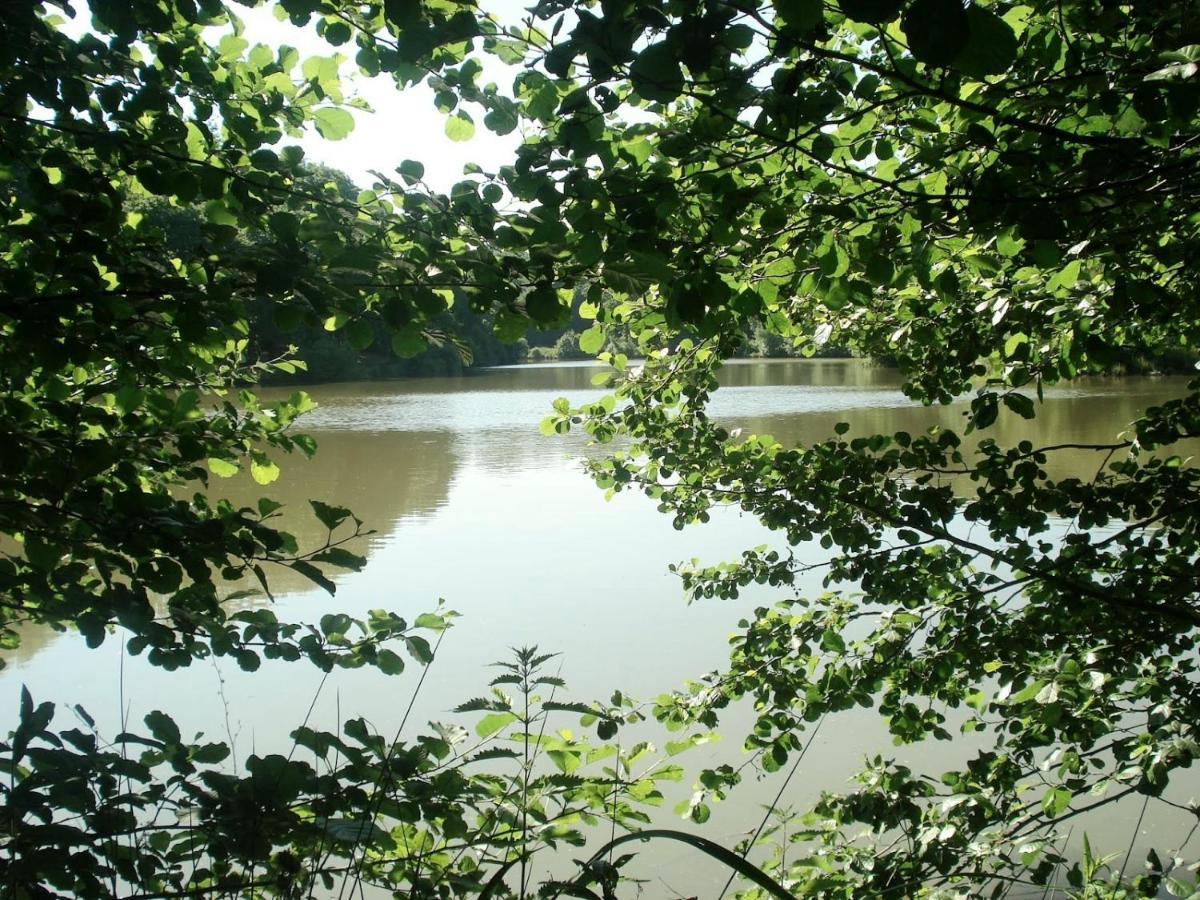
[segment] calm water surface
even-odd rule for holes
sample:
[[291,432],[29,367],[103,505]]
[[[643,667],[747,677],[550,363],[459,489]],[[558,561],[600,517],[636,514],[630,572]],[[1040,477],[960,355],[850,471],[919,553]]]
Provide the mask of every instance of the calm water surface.
[[[305,546],[319,540],[324,531],[305,511],[307,497],[348,506],[375,531],[358,549],[370,560],[364,571],[339,577],[336,599],[286,571],[275,578],[279,618],[310,621],[333,609],[358,614],[380,606],[410,617],[444,601],[463,616],[448,633],[410,721],[445,719],[454,704],[482,693],[492,673],[483,665],[526,643],[561,652],[562,672],[575,698],[606,697],[615,688],[650,697],[723,664],[736,622],[775,596],[767,589],[748,590],[739,601],[686,604],[667,564],[693,558],[716,563],[776,537],[736,510],[721,510],[708,525],[677,532],[646,497],[625,494],[608,503],[581,471],[582,437],[545,438],[536,427],[558,395],[578,402],[599,395],[590,365],[566,364],[493,369],[470,377],[319,386],[309,390],[321,406],[303,422],[321,448],[315,460],[282,459],[283,476],[266,490],[240,478],[219,486],[232,500],[250,504],[263,493],[287,504],[288,525]],[[353,715],[364,715],[386,734],[395,728],[410,698],[416,669],[397,679],[368,672],[339,673],[328,680],[301,664],[267,664],[250,678],[225,660],[165,674],[123,655],[116,639],[91,652],[73,635],[30,629],[0,676],[0,732],[14,728],[19,688],[27,684],[35,699],[81,704],[112,732],[124,711],[133,724],[156,707],[171,711],[184,729],[236,742],[239,755],[287,749],[287,734],[313,706],[312,723],[326,729]],[[838,361],[750,361],[727,366],[711,411],[732,426],[790,443],[829,437],[840,420],[857,433],[919,432],[935,424],[961,428],[964,406],[923,408],[902,397],[894,370]],[[1093,379],[1048,391],[1035,423],[1003,415],[992,433],[1000,442],[1083,443],[1113,441],[1145,406],[1183,393],[1186,378]],[[824,789],[840,790],[866,754],[883,753],[939,771],[972,749],[966,744],[896,749],[869,709],[831,719],[820,732],[784,802],[801,807]],[[669,846],[652,848],[654,867],[642,867],[650,896],[666,896],[671,889],[704,895],[725,876]],[[762,781],[716,809],[703,833],[728,844],[757,826],[761,803],[779,787]],[[1127,844],[1140,804],[1117,807],[1088,829],[1094,843],[1113,851]],[[1169,848],[1184,819],[1148,816],[1137,844]],[[1097,465],[1092,453],[1058,454],[1052,473],[1091,478]],[[732,739],[713,753],[735,764],[745,759]],[[805,547],[799,555],[818,562],[821,549]],[[568,715],[558,727],[576,727]]]

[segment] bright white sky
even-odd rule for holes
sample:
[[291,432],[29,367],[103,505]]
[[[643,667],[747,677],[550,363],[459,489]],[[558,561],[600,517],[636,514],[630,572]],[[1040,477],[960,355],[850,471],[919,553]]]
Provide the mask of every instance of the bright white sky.
[[[315,33],[315,17],[304,29],[277,20],[268,6],[238,11],[246,26],[244,37],[253,44],[261,42],[273,47],[284,44],[298,48],[303,59],[313,55],[329,56],[337,52],[349,58],[341,69],[348,96],[355,95],[367,101],[374,112],[352,110],[357,126],[345,140],[334,142],[322,139],[314,132],[301,142],[308,159],[342,169],[364,187],[371,183],[370,170],[391,174],[403,159],[419,160],[425,167],[425,181],[435,190],[446,191],[463,177],[463,166],[472,161],[489,171],[511,161],[521,138],[519,130],[501,137],[484,127],[481,115],[472,114],[477,126],[473,139],[457,143],[444,136],[445,116],[435,108],[432,91],[423,84],[401,92],[390,78],[383,75],[372,79],[360,74],[352,59],[357,47],[352,42],[334,49]],[[505,24],[517,24],[532,0],[486,0],[479,4]],[[511,81],[520,69],[508,69],[493,58],[486,58],[481,83],[495,81],[503,93],[511,93]]]
[[[485,128],[481,115],[473,115],[477,128],[472,140],[453,143],[444,135],[445,116],[436,110],[431,89],[422,85],[400,92],[390,78],[383,76],[371,79],[361,75],[352,59],[357,50],[353,42],[335,48],[324,42],[315,32],[316,16],[302,29],[276,19],[269,2],[260,8],[245,8],[234,2],[229,5],[245,23],[244,37],[253,45],[260,42],[269,46],[290,45],[300,51],[301,57],[342,55],[348,58],[341,68],[346,96],[357,96],[367,101],[373,112],[351,110],[357,126],[345,140],[334,142],[322,139],[314,131],[300,141],[308,159],[342,169],[364,187],[371,183],[371,169],[391,175],[403,159],[419,160],[425,167],[425,180],[434,190],[446,191],[463,177],[463,166],[471,161],[490,171],[510,161],[522,137],[518,131],[499,137]],[[534,0],[481,0],[480,5],[505,25],[517,24]],[[492,57],[480,59],[485,64],[481,82],[495,81],[503,93],[510,94],[512,79],[519,70],[506,68]],[[63,26],[68,34],[79,35],[89,28],[86,0],[73,0],[77,15]]]

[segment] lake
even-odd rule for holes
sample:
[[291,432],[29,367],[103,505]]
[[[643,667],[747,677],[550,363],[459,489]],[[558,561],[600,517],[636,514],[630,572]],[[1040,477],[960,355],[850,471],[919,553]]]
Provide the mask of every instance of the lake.
[[[411,618],[443,599],[463,616],[448,632],[415,708],[413,723],[444,717],[460,701],[482,694],[493,673],[484,664],[508,656],[510,647],[532,644],[561,653],[562,673],[574,699],[606,698],[615,687],[648,698],[722,665],[737,621],[775,597],[769,588],[748,589],[738,601],[687,604],[668,564],[693,558],[719,563],[756,544],[781,544],[777,537],[734,509],[720,510],[707,525],[679,531],[642,495],[622,494],[609,503],[581,470],[584,437],[544,438],[537,427],[558,395],[576,403],[599,395],[589,364],[549,364],[487,370],[467,377],[316,386],[307,389],[321,406],[302,423],[320,444],[316,459],[281,458],[282,477],[267,489],[241,478],[218,485],[222,493],[245,504],[265,494],[285,503],[289,525],[304,547],[319,540],[324,531],[307,512],[307,497],[348,506],[376,532],[356,548],[369,559],[363,572],[338,576],[335,599],[286,571],[275,582],[280,619],[314,621],[331,610],[360,614],[381,606]],[[416,667],[396,679],[365,671],[337,673],[326,682],[310,666],[269,664],[250,677],[225,660],[167,674],[125,657],[115,639],[90,652],[76,636],[28,628],[0,677],[0,731],[14,728],[20,687],[27,684],[35,700],[82,704],[111,735],[124,709],[133,724],[153,708],[169,710],[188,733],[202,730],[213,739],[235,738],[238,755],[287,750],[287,734],[313,706],[312,724],[330,729],[340,719],[363,714],[385,735],[397,727],[416,680]],[[852,434],[922,430],[937,424],[961,428],[964,405],[925,409],[902,396],[896,371],[849,360],[737,362],[726,367],[711,412],[731,426],[794,443],[830,437],[837,421],[850,422]],[[1034,423],[1004,415],[989,433],[1003,443],[1087,443],[1112,441],[1145,406],[1184,393],[1184,377],[1092,379],[1048,390]],[[871,710],[856,710],[825,723],[783,803],[801,808],[823,789],[840,790],[867,752],[915,759],[938,771],[969,750],[966,744],[895,748]],[[642,851],[650,896],[709,894],[725,873],[698,863],[688,850],[654,844]],[[766,778],[718,808],[702,833],[729,846],[753,829],[779,782]],[[1094,845],[1123,851],[1141,803],[1116,805],[1088,830]],[[1135,850],[1152,844],[1167,850],[1185,818],[1159,812],[1144,821]],[[1095,459],[1084,453],[1055,459],[1054,475],[1093,476]],[[680,760],[693,768],[720,759],[743,761],[736,738],[703,757]],[[800,547],[800,557],[818,562],[821,549]],[[576,727],[576,717],[566,714],[558,727]]]

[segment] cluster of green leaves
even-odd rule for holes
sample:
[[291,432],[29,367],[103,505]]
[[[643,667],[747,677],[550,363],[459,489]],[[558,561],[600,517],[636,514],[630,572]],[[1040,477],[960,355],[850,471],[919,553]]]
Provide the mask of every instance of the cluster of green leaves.
[[[406,162],[367,192],[315,177],[290,139],[311,128],[330,141],[344,138],[353,125],[339,54],[304,59],[291,47],[252,44],[235,14],[222,3],[98,2],[81,30],[48,5],[26,5],[0,21],[0,115],[5,127],[0,172],[0,530],[16,539],[0,561],[0,630],[11,645],[16,620],[81,627],[94,644],[118,621],[172,667],[206,652],[246,651],[224,619],[216,577],[265,576],[269,564],[284,564],[331,588],[321,565],[355,569],[363,561],[341,545],[362,531],[359,522],[318,548],[300,548],[271,522],[275,505],[236,509],[196,494],[210,472],[225,477],[244,467],[263,486],[278,476],[277,454],[315,449],[312,440],[292,434],[293,420],[313,405],[302,393],[283,403],[262,404],[237,385],[300,368],[300,361],[255,357],[247,320],[265,309],[283,332],[303,326],[337,333],[361,350],[381,335],[401,357],[461,341],[438,327],[455,300],[503,318],[511,338],[535,317],[548,321],[560,314],[529,303],[540,277],[499,233],[493,202],[467,180],[446,197],[424,188],[420,163]],[[286,3],[275,10],[300,25],[311,21],[335,48],[356,38],[358,71],[392,76],[400,86],[444,69],[447,83],[474,96],[469,70],[461,66],[471,38],[494,27],[454,2],[408,4]],[[202,221],[183,239],[147,208],[201,209]]]
[[[217,654],[253,671],[263,659],[306,660],[322,668],[372,666],[389,676],[406,668],[399,647],[423,665],[432,661],[431,645],[415,630],[437,622],[379,611],[363,622],[332,612],[313,626],[281,621],[269,609],[230,610],[246,582],[270,596],[271,566],[287,566],[332,593],[330,570],[361,568],[356,541],[369,531],[347,508],[312,502],[326,539],[310,548],[279,527],[280,505],[267,498],[242,508],[207,494],[209,476],[232,477],[242,470],[265,488],[279,476],[279,455],[316,448],[292,426],[314,403],[304,394],[264,404],[244,385],[301,367],[300,361],[256,357],[248,321],[264,309],[283,332],[306,326],[336,333],[361,350],[382,333],[396,355],[411,356],[457,337],[437,329],[456,298],[478,312],[506,315],[508,333],[559,315],[526,303],[537,278],[513,243],[497,244],[495,210],[469,181],[442,197],[424,187],[420,163],[405,162],[369,192],[316,176],[291,140],[311,129],[330,141],[344,138],[354,125],[339,55],[302,59],[294,48],[251,43],[233,9],[218,1],[96,0],[83,6],[22,3],[0,16],[0,528],[0,643],[14,645],[19,623],[78,629],[93,647],[118,627],[129,650],[168,670]],[[253,760],[244,779],[217,768],[228,752],[219,745],[186,743],[166,714],[149,717],[150,736],[121,735],[110,745],[90,727],[59,734],[49,730],[52,707],[27,700],[5,758],[3,850],[5,890],[19,895],[196,892],[269,889],[283,895],[329,871],[327,848],[396,848],[372,829],[351,841],[355,822],[380,814],[366,800],[411,791],[433,806],[388,807],[396,823],[429,822],[431,848],[462,858],[462,848],[444,849],[464,820],[443,809],[460,783],[449,742],[401,748],[410,770],[394,781],[397,753],[359,725],[343,738],[302,732],[328,770],[275,756]],[[357,69],[408,83],[462,62],[470,38],[492,27],[454,2],[280,4],[275,11],[319,31],[336,48],[357,35]],[[473,796],[481,803],[496,783],[479,781]],[[457,69],[445,77],[466,91],[468,77]],[[385,769],[394,780],[366,793]]]
[[[75,708],[80,727],[54,729],[55,706],[23,695],[18,728],[1,748],[0,768],[9,776],[0,788],[5,818],[5,885],[18,896],[311,896],[314,891],[356,891],[371,884],[405,896],[455,897],[514,893],[502,885],[503,876],[519,866],[522,897],[532,888],[531,856],[540,848],[583,845],[583,825],[639,829],[662,799],[661,783],[681,780],[683,771],[671,757],[703,741],[681,741],[662,754],[643,741],[623,749],[550,724],[572,714],[607,735],[642,718],[637,705],[622,698],[612,707],[555,700],[566,684],[544,668],[552,657],[526,648],[501,665],[488,697],[465,703],[458,712],[486,711],[470,731],[459,723],[439,724],[415,739],[381,736],[363,719],[348,720],[338,733],[303,725],[294,731],[291,753],[249,756],[241,775],[229,773],[227,744],[185,739],[171,715],[156,710],[145,717],[146,732],[103,737],[85,710]],[[625,860],[603,859],[589,868],[584,879],[612,879]],[[547,879],[545,896],[556,896],[570,886]],[[448,622],[431,616],[423,626],[440,631]],[[427,644],[417,657],[431,662]]]
[[[521,25],[505,28],[469,3],[281,0],[276,13],[354,51],[358,71],[406,85],[428,78],[454,140],[486,128],[526,134],[511,164],[467,178],[442,197],[424,189],[420,163],[406,161],[355,197],[304,183],[301,153],[282,144],[308,127],[337,140],[353,126],[336,56],[302,61],[292,49],[251,46],[235,16],[218,0],[94,0],[92,30],[74,38],[41,6],[24,6],[0,20],[0,215],[0,530],[21,542],[0,559],[4,619],[78,625],[95,641],[119,621],[165,666],[217,651],[250,663],[257,650],[396,668],[375,636],[410,637],[402,622],[368,623],[353,642],[337,617],[310,634],[260,618],[227,618],[215,583],[281,562],[332,588],[320,565],[359,566],[340,541],[362,528],[348,511],[315,506],[330,535],[324,547],[303,550],[270,523],[274,505],[239,510],[192,493],[196,484],[244,464],[264,484],[278,473],[271,453],[313,447],[289,429],[307,398],[267,407],[233,386],[275,366],[247,356],[247,305],[269,302],[280,327],[323,327],[364,348],[382,319],[400,356],[449,339],[433,325],[456,296],[491,315],[502,339],[565,324],[582,285],[583,350],[600,353],[614,335],[632,336],[645,364],[609,350],[611,396],[576,410],[560,402],[544,431],[583,426],[602,444],[623,436],[623,450],[593,465],[603,488],[645,490],[682,526],[734,501],[797,544],[814,540],[829,552],[826,595],[790,599],[747,620],[727,672],[659,705],[669,724],[710,723],[733,698],[753,697],[761,715],[749,742],[767,768],[786,765],[809,722],[854,703],[876,704],[899,742],[946,738],[966,727],[987,746],[936,784],[880,759],[852,793],[824,798],[780,875],[789,886],[843,896],[978,888],[1006,878],[1051,879],[1056,829],[1071,817],[1130,791],[1157,798],[1195,755],[1200,485],[1179,442],[1200,436],[1200,383],[1186,397],[1145,410],[1126,436],[1093,446],[1093,478],[1052,478],[1058,446],[1002,446],[987,434],[1002,416],[1037,417],[1043,384],[1106,370],[1129,355],[1199,345],[1200,155],[1197,3],[1023,0],[539,0]],[[758,325],[802,351],[838,344],[900,364],[909,396],[929,403],[971,397],[964,433],[836,436],[799,448],[728,433],[705,412],[721,364]],[[683,571],[693,594],[731,596],[748,583],[794,584],[802,567],[794,556],[751,551],[732,565]],[[144,196],[203,207],[206,221],[187,253],[164,254],[165,236],[138,216]],[[509,92],[481,82],[475,50],[519,67]],[[690,814],[701,820],[737,773],[705,772]],[[520,723],[531,734],[529,713],[485,699],[488,727]],[[582,757],[562,735],[547,756],[567,767]],[[511,852],[524,860],[533,807],[526,808]],[[55,791],[48,774],[43,811],[85,796]],[[406,871],[385,848],[378,875]],[[866,850],[851,839],[862,825],[880,842]]]
[[[797,545],[816,541],[827,553],[824,595],[790,599],[747,620],[727,670],[661,704],[666,721],[715,723],[725,704],[751,697],[759,717],[747,744],[770,770],[786,764],[815,720],[855,705],[876,706],[899,744],[974,734],[985,748],[933,783],[879,759],[852,793],[825,798],[805,828],[790,831],[787,874],[795,891],[844,896],[980,889],[1007,877],[1047,883],[1062,860],[1053,849],[1063,823],[1131,793],[1157,798],[1200,750],[1194,650],[1199,621],[1200,483],[1184,442],[1200,435],[1200,382],[1186,397],[1146,409],[1126,434],[1093,446],[1003,446],[987,434],[1001,417],[1036,418],[1044,384],[1111,370],[1126,353],[1200,345],[1196,265],[1200,241],[1200,82],[1191,63],[1197,41],[1195,4],[922,1],[610,2],[595,8],[539,3],[546,46],[525,51],[569,88],[542,134],[521,148],[518,187],[540,176],[539,199],[554,191],[573,257],[596,260],[593,348],[612,327],[636,336],[644,365],[607,352],[613,396],[577,409],[558,405],[543,431],[585,427],[601,444],[622,437],[622,449],[592,466],[602,488],[644,490],[682,527],[734,502]],[[783,446],[769,436],[732,436],[705,412],[721,362],[736,352],[748,319],[812,352],[832,341],[898,362],[909,397],[931,403],[970,398],[964,430],[835,437],[805,446]],[[746,584],[793,585],[808,568],[794,554],[751,551],[735,562],[680,571],[693,596],[735,597]],[[1064,450],[1091,452],[1093,477],[1052,478],[1053,459]],[[706,787],[718,798],[737,778],[730,771],[708,773]],[[881,839],[870,847],[849,840],[862,825]]]

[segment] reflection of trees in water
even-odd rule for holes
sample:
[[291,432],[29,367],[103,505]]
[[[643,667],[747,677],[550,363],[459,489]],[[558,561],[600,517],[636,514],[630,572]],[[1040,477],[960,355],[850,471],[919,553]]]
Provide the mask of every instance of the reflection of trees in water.
[[[963,436],[964,450],[970,450],[981,441],[990,438],[1002,446],[1014,446],[1027,439],[1037,447],[1055,444],[1104,444],[1116,441],[1144,411],[1146,407],[1184,393],[1185,378],[1109,378],[1088,380],[1047,392],[1034,420],[1026,420],[1003,408],[995,424],[984,431],[964,436],[966,403],[929,407],[910,405],[730,418],[729,426],[742,428],[746,433],[770,434],[786,446],[812,443],[833,437],[835,424],[845,421],[851,426],[846,438],[903,431],[918,436],[934,425],[954,430]],[[1054,479],[1075,478],[1090,480],[1104,461],[1104,454],[1084,449],[1065,448],[1049,454],[1046,470]],[[1200,442],[1194,441],[1168,449],[1170,453],[1200,452]]]
[[[237,506],[256,508],[258,498],[267,497],[284,504],[274,524],[295,536],[302,551],[323,544],[327,533],[313,514],[308,499],[349,507],[369,528],[384,536],[402,519],[430,515],[445,504],[458,463],[455,436],[448,432],[402,432],[370,433],[346,431],[313,434],[319,445],[319,453],[310,460],[298,453],[276,459],[282,471],[277,482],[261,487],[245,474],[227,480],[211,478],[210,497],[228,500]],[[60,633],[42,625],[20,625],[21,646],[3,656],[9,664],[24,664],[57,639]],[[306,577],[282,566],[268,566],[266,572],[273,592],[279,595],[316,588]],[[251,575],[234,582],[225,582],[220,591],[225,596],[252,589],[257,595],[231,601],[230,610],[253,608],[266,602],[256,579]],[[372,537],[348,548],[369,558]],[[154,603],[158,614],[166,615],[165,604]],[[335,582],[340,570],[332,571]]]
[[798,386],[853,388],[874,388],[899,390],[903,378],[896,369],[873,364],[865,360],[845,359],[762,359],[734,361],[723,366],[718,373],[718,379],[722,387]]
[[[332,406],[391,395],[449,395],[481,391],[526,391],[547,390],[562,391],[595,389],[591,381],[593,375],[607,368],[598,364],[547,365],[526,365],[480,369],[453,376],[430,378],[406,378],[401,380],[349,382],[300,386],[315,398],[321,406]],[[293,389],[275,386],[261,389],[258,394],[265,399],[277,399],[289,396]]]
[[[584,434],[548,438],[538,433],[536,415],[517,427],[480,427],[450,403],[444,430],[388,431],[337,430],[312,432],[320,449],[311,461],[298,454],[277,459],[283,475],[265,488],[245,476],[212,480],[212,494],[252,508],[263,495],[285,504],[277,525],[295,535],[302,549],[321,545],[326,533],[307,505],[309,498],[348,507],[381,537],[394,531],[401,520],[430,516],[446,504],[455,478],[467,467],[498,476],[535,471],[590,452],[608,453],[611,447],[588,451]],[[1036,444],[1112,442],[1147,405],[1181,394],[1186,378],[1136,378],[1090,379],[1049,391],[1033,422],[1003,411],[993,427],[964,439],[968,448],[988,436],[1007,446],[1027,438]],[[722,420],[749,433],[771,434],[786,445],[815,442],[832,436],[836,422],[850,422],[850,436],[907,431],[916,435],[934,425],[963,430],[962,407],[884,406],[740,416],[735,409],[755,397],[754,391],[733,392],[730,414]],[[571,392],[589,387],[596,368],[582,365],[492,370],[475,377],[312,387],[317,400],[329,407],[411,392],[451,394],[465,390],[534,390]],[[889,397],[899,386],[897,371],[847,360],[754,361],[724,367],[721,381],[734,388],[783,386],[787,392],[821,392],[823,388],[849,388]],[[1055,453],[1047,467],[1052,477],[1092,478],[1101,460],[1100,454],[1066,449]],[[57,637],[51,630],[29,625],[22,630],[22,648],[5,656],[12,663],[25,663]],[[280,566],[267,573],[278,594],[314,590],[311,581]],[[226,586],[227,594],[259,587],[252,577]],[[499,394],[471,406],[477,410],[489,403],[529,403]],[[234,601],[239,608],[263,604],[262,596]],[[351,549],[369,558],[374,538]],[[499,421],[514,420],[508,408]],[[564,522],[563,543],[572,540]]]
[[532,427],[520,430],[504,429],[488,429],[461,436],[460,455],[465,464],[498,476],[538,470],[571,460],[578,460],[583,456],[589,438],[582,432],[573,432],[565,436],[556,435],[551,437],[541,434],[535,422]]
[[26,622],[21,622],[12,626],[20,638],[20,644],[15,648],[3,652],[3,660],[8,667],[19,667],[29,662],[41,651],[55,642],[62,633],[48,626]]
[[[308,506],[310,499],[348,508],[378,535],[387,535],[402,518],[429,516],[445,505],[459,460],[454,434],[447,432],[364,432],[342,431],[312,433],[319,450],[311,460],[297,453],[277,460],[282,474],[272,485],[260,486],[244,475],[227,481],[211,480],[211,493],[240,506],[255,507],[259,498],[265,496],[284,504],[275,526],[294,535],[302,551],[323,544],[327,532]],[[273,592],[281,594],[314,588],[307,578],[281,566],[272,566],[267,572]],[[369,557],[373,537],[347,548]],[[230,591],[252,588],[258,584],[252,577],[230,585]]]

